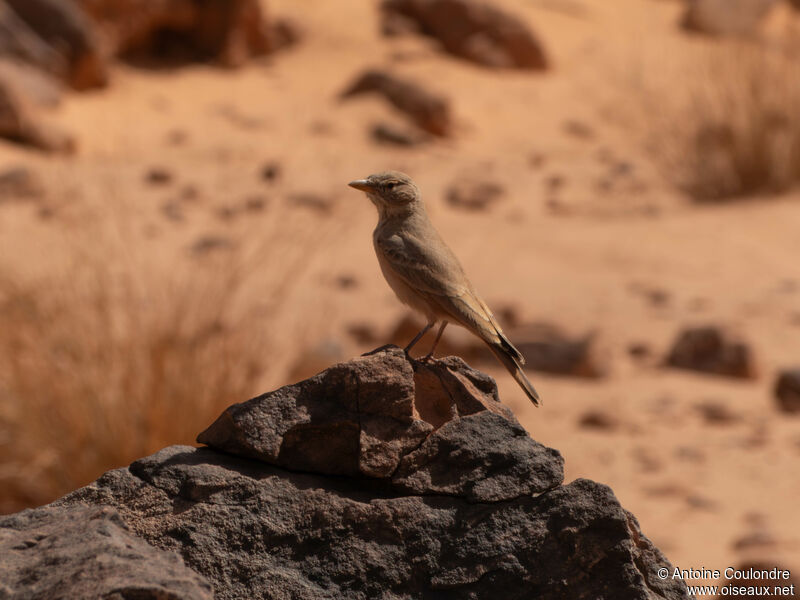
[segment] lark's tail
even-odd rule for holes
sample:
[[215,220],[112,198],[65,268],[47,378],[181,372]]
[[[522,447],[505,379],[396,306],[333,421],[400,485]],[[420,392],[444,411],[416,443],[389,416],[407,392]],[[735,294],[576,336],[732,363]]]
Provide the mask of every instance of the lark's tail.
[[539,396],[537,392],[522,370],[521,365],[524,364],[524,359],[520,353],[502,336],[501,340],[507,343],[488,344],[490,349],[505,367],[517,382],[535,406],[539,406],[540,402]]

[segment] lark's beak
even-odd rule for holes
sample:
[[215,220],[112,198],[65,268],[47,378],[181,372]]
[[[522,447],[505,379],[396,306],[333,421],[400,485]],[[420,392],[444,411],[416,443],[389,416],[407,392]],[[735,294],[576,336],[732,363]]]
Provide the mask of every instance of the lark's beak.
[[374,191],[374,187],[366,178],[361,180],[355,180],[348,183],[349,186],[362,191],[367,192]]

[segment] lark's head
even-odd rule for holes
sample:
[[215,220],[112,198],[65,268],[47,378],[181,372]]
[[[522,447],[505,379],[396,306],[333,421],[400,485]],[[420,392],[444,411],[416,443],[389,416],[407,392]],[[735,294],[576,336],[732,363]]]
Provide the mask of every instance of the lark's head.
[[405,213],[415,209],[421,202],[421,196],[418,188],[408,175],[394,171],[388,171],[370,175],[365,179],[351,181],[348,185],[354,188],[365,192],[369,198],[377,207],[381,215]]

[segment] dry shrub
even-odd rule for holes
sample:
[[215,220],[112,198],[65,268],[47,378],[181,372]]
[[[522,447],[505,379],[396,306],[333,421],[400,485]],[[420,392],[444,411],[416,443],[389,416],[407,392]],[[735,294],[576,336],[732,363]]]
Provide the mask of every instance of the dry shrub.
[[792,49],[749,42],[728,42],[693,54],[691,64],[685,64],[683,72],[660,97],[649,96],[649,119],[656,138],[655,148],[665,165],[669,178],[696,201],[721,201],[760,194],[782,193],[800,180],[800,75],[800,63]]
[[[132,264],[97,241],[93,250],[79,253],[61,273],[34,284],[21,284],[11,277],[0,279],[0,513],[48,502],[92,480],[110,468],[119,467],[170,444],[193,443],[196,434],[208,425],[226,405],[250,398],[279,349],[268,334],[304,259],[314,250],[313,242],[304,243],[296,237],[294,246],[274,242],[268,252],[256,252],[248,260],[234,253],[214,264],[210,257],[172,267],[159,266],[157,257],[148,264]],[[251,284],[254,278],[260,281],[256,292]]]

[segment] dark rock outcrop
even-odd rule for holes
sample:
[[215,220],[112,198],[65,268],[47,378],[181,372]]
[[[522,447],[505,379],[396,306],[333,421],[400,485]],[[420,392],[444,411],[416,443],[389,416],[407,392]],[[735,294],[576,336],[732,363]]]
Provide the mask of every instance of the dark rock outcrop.
[[750,346],[729,331],[716,326],[689,327],[680,332],[665,361],[668,366],[684,369],[737,378],[754,378],[756,374],[755,360]]
[[[689,598],[682,581],[658,578],[658,568],[672,569],[661,553],[644,537],[635,518],[621,507],[610,488],[584,479],[562,486],[563,462],[558,452],[531,440],[499,399],[494,381],[455,358],[425,363],[409,360],[399,348],[389,347],[328,369],[312,378],[229,408],[199,437],[212,448],[174,446],[106,474],[92,484],[34,512],[38,518],[56,517],[72,507],[105,506],[115,508],[133,533],[161,551],[179,553],[187,566],[211,581],[216,599],[252,598],[403,599],[407,598],[628,599]],[[0,539],[15,529],[29,511],[0,521]],[[11,593],[27,593],[26,582],[15,578]],[[37,551],[29,551],[27,569],[37,569]],[[169,598],[195,597],[171,590]]]
[[38,37],[63,58],[64,62],[62,77],[74,88],[80,90],[104,86],[108,79],[108,71],[107,56],[101,46],[101,42],[93,22],[77,3],[60,0],[4,0]]
[[385,32],[392,33],[417,29],[420,33],[436,38],[447,52],[485,66],[496,68],[547,69],[548,61],[541,44],[523,21],[490,4],[474,0],[384,0],[382,7]]
[[713,35],[745,35],[752,34],[770,10],[777,4],[779,0],[691,0],[688,4],[681,24],[685,29],[695,32]]
[[109,507],[49,507],[26,511],[0,519],[0,598],[24,598],[28,600],[84,599],[189,600],[211,600],[213,595],[211,586],[206,579],[187,567],[177,553],[158,550],[131,533],[117,511]]
[[344,90],[340,97],[344,99],[366,93],[378,93],[388,100],[394,107],[405,114],[421,129],[437,136],[447,136],[452,128],[449,101],[443,97],[427,90],[415,82],[402,78],[387,72],[376,70],[370,70],[363,73]]
[[777,379],[774,392],[778,406],[782,412],[793,414],[800,414],[800,368],[795,369],[789,369],[780,373]]
[[214,60],[226,66],[238,66],[250,58],[272,51],[287,42],[285,26],[277,27],[266,20],[258,0],[77,0],[80,4],[99,25],[113,54],[122,55],[132,53],[145,54],[157,59],[163,53],[179,47],[187,59]]

